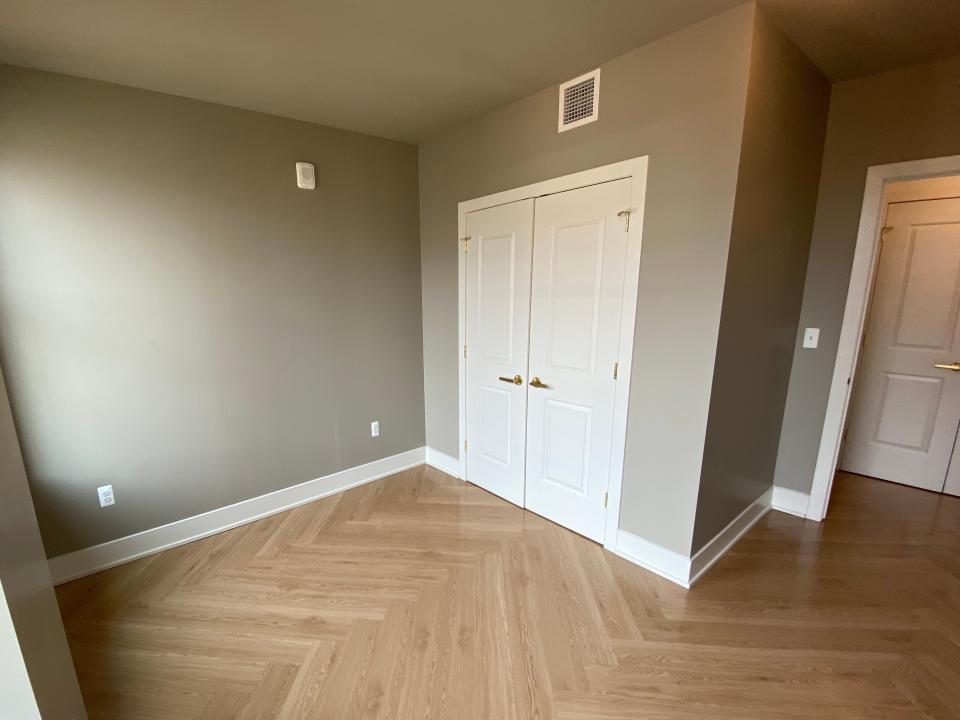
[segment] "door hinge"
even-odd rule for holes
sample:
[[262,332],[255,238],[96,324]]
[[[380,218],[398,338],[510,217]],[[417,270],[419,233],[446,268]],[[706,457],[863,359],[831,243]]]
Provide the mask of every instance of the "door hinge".
[[466,236],[460,239],[463,244],[464,250],[464,254],[468,252],[469,242],[471,238],[470,236]]
[[608,503],[608,492],[604,492],[603,497],[603,507],[607,509]]
[[463,347],[463,357],[466,358],[467,358],[467,347],[466,343]]
[[463,444],[464,450],[465,454],[466,453],[468,448],[468,444],[466,440],[464,440],[464,446]]
[[615,361],[613,369],[613,379],[617,380],[618,376],[618,367],[619,363]]

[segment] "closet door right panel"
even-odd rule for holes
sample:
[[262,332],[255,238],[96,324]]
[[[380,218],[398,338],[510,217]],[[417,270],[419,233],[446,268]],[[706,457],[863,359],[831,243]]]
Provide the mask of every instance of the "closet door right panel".
[[594,540],[602,542],[605,515],[604,496],[608,486],[619,335],[627,239],[626,218],[617,213],[629,208],[631,180],[625,179],[538,198],[536,202],[532,280],[526,474],[526,508]]

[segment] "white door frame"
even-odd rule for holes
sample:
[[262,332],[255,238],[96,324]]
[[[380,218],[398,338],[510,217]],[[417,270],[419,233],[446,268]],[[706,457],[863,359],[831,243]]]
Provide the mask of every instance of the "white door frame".
[[838,463],[843,430],[848,412],[854,376],[858,363],[868,304],[874,280],[877,252],[884,210],[883,199],[886,184],[896,181],[960,174],[960,155],[872,166],[868,168],[862,208],[846,303],[841,328],[837,353],[806,517],[821,522],[826,514]]
[[[458,203],[458,246],[466,235],[466,215],[470,212],[529,198],[533,198],[625,178],[632,179],[626,263],[620,331],[619,374],[615,389],[613,431],[604,537],[604,547],[615,548],[619,523],[623,471],[637,301],[648,157],[643,156]],[[459,359],[459,461],[460,477],[466,480],[466,456],[463,450],[466,437],[466,363],[463,350],[466,343],[465,259],[463,251],[458,247],[458,342],[457,355]]]

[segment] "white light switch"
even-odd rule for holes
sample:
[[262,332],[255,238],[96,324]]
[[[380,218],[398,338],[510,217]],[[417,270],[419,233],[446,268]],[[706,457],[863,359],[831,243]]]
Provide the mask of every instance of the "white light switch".
[[820,328],[805,328],[803,339],[803,348],[812,349],[817,348],[819,339]]
[[371,437],[380,437],[380,428],[379,421],[372,421],[371,424]]
[[101,507],[105,507],[113,505],[115,501],[112,485],[97,487],[97,491]]

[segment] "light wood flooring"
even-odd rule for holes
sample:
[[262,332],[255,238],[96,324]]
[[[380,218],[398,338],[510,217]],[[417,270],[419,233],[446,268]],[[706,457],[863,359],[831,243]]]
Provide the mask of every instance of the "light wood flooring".
[[960,718],[960,500],[853,476],[839,477],[829,518],[821,525],[772,511],[689,592],[604,551],[600,546],[435,470],[420,467],[318,502],[59,587],[58,594],[90,718],[308,718],[344,720],[355,718],[601,720],[620,718],[874,718]]

